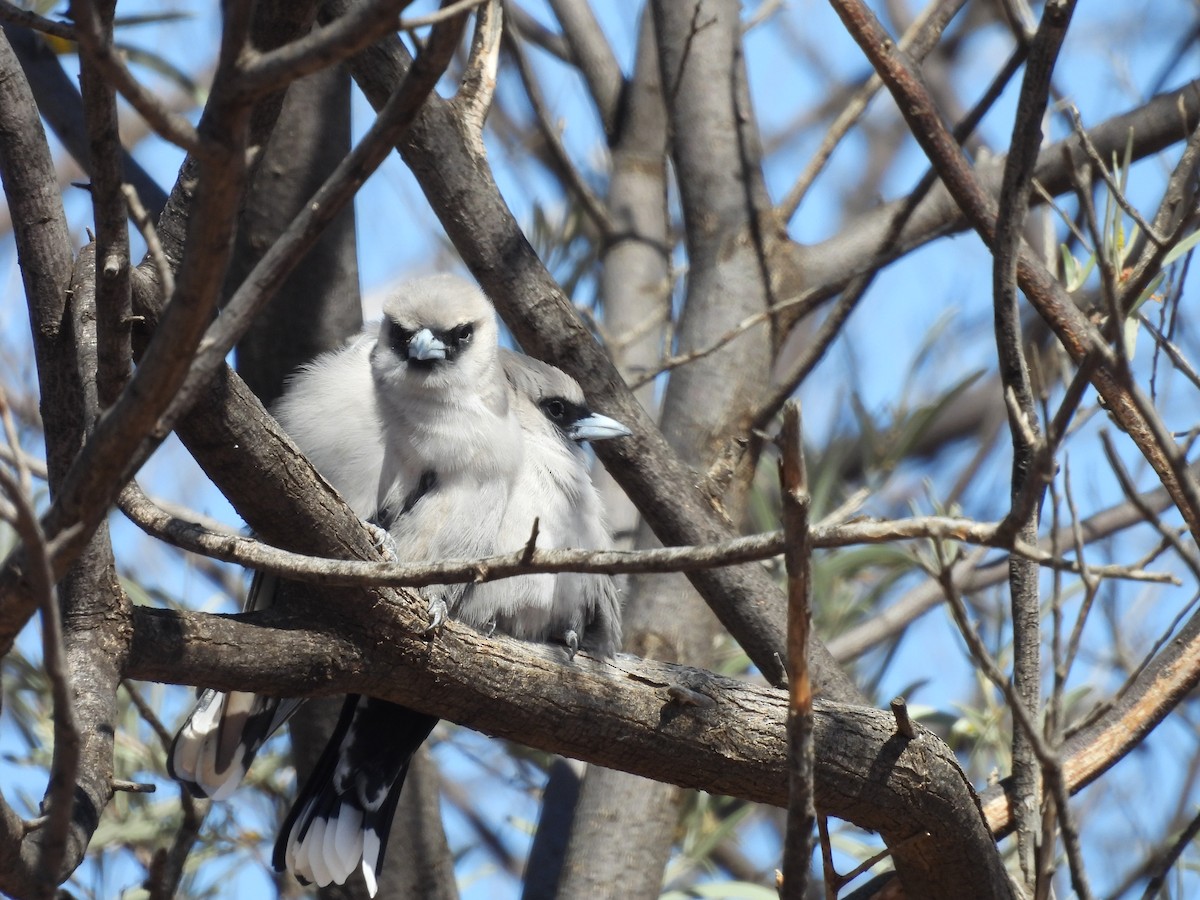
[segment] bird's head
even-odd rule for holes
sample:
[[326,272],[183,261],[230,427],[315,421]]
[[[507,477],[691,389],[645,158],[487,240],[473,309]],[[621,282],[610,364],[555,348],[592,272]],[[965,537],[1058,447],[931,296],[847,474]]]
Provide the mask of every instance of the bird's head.
[[397,385],[403,382],[410,388],[451,389],[460,386],[473,386],[494,370],[498,330],[494,308],[483,293],[472,283],[456,276],[438,275],[406,282],[385,303],[378,341],[371,354],[372,371],[380,385]]
[[527,397],[564,438],[572,442],[593,441],[629,436],[632,432],[617,420],[594,412],[588,407],[582,390],[576,380],[558,368],[531,357],[502,350],[502,360],[507,378],[517,395]]

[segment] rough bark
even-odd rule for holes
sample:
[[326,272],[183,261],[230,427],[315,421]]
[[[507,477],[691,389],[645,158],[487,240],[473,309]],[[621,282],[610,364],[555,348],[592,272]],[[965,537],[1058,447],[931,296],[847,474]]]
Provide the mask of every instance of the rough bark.
[[[580,655],[568,664],[561,650],[483,635],[452,622],[432,643],[419,636],[424,620],[416,604],[395,604],[383,592],[374,600],[232,617],[136,609],[129,675],[169,683],[199,681],[224,689],[235,688],[293,695],[363,692],[448,719],[488,734],[655,779],[775,805],[786,804],[785,729],[787,699],[784,693],[691,668],[626,657],[600,663]],[[997,877],[998,856],[972,793],[949,749],[924,729],[914,741],[898,738],[891,716],[878,710],[819,703],[815,717],[817,809],[879,832],[892,844],[927,830],[931,838],[908,844],[896,861],[905,882],[921,886],[920,896],[957,896],[954,885],[980,885],[980,896],[1003,896],[1007,881]],[[677,685],[714,702],[678,702]],[[230,658],[228,646],[257,646],[263,652]]]

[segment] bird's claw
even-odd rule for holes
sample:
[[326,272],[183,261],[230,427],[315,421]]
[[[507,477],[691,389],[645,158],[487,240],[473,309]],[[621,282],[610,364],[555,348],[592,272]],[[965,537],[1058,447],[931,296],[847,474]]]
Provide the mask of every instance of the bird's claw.
[[396,544],[394,539],[388,530],[373,522],[366,522],[367,527],[372,537],[374,546],[389,563],[397,561]]
[[573,659],[579,648],[579,638],[577,632],[573,629],[568,629],[563,636],[563,640],[566,646],[570,660]]
[[433,636],[440,632],[448,617],[448,607],[444,597],[436,596],[428,599],[427,612],[429,619],[429,624],[423,632],[423,636]]

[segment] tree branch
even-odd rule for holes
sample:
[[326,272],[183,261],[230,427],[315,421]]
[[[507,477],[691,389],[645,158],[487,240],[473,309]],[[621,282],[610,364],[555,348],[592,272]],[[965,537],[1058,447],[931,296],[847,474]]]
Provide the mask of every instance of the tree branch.
[[[500,637],[488,638],[452,621],[432,644],[417,636],[424,626],[417,609],[379,598],[374,603],[358,602],[332,607],[318,604],[296,616],[274,611],[229,617],[146,609],[135,610],[133,651],[127,673],[130,677],[173,683],[201,682],[223,690],[235,689],[294,696],[360,691],[540,749],[678,784],[777,805],[786,803],[785,732],[786,698],[783,693],[690,668],[621,657],[602,663],[580,655],[565,665],[562,651]],[[923,729],[916,740],[896,741],[891,713],[819,702],[814,713],[817,807],[901,842],[914,828],[926,830],[925,852],[936,853],[950,845],[974,856],[966,861],[983,896],[1008,896],[996,890],[1005,881],[985,860],[996,856],[975,803],[957,804],[951,797],[970,791],[950,750]],[[681,704],[672,699],[672,686],[706,697],[712,704]],[[929,897],[953,889],[930,884]],[[233,657],[229,646],[256,649]]]

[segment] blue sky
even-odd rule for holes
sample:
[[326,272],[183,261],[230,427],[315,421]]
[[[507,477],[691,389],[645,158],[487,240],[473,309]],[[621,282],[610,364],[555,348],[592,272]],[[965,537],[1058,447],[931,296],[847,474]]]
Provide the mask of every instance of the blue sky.
[[[810,438],[817,447],[852,425],[846,400],[853,386],[869,412],[886,422],[900,407],[988,365],[992,352],[990,259],[977,238],[970,234],[940,241],[881,272],[838,344],[801,391]],[[1081,4],[1055,84],[1091,125],[1137,104],[1152,83],[1166,54],[1162,22],[1191,22],[1193,3],[1172,0],[1125,4]],[[795,0],[783,7],[788,29],[759,25],[745,39],[756,111],[768,135],[784,129],[795,112],[817,103],[833,81],[867,72],[867,65],[825,2]],[[389,282],[446,265],[444,238],[413,179],[394,156],[369,181],[357,200],[361,280],[369,319]],[[1152,832],[1168,804],[1136,802],[1153,776],[1156,796],[1174,797],[1182,772],[1176,760],[1195,755],[1195,736],[1177,721],[1163,726],[1136,757],[1121,763],[1111,780],[1129,801],[1089,818],[1086,846],[1094,884],[1101,889],[1136,857],[1137,836]],[[512,764],[495,743],[462,729],[448,729],[454,740],[440,743],[436,754],[446,776],[486,799],[482,810],[517,856],[524,856],[536,808],[526,788],[529,767]],[[912,627],[878,691],[885,698],[920,680],[913,702],[949,709],[969,697],[970,664],[947,616],[937,610]],[[232,604],[191,568],[120,520],[114,520],[114,543],[130,574],[191,608],[218,609]],[[563,124],[563,142],[583,169],[603,169],[603,139],[578,77],[534,52],[549,104]],[[857,135],[842,144],[790,226],[792,238],[808,243],[840,233],[843,192],[858,176],[868,148]],[[170,440],[139,475],[150,490],[238,526],[238,518],[175,442]],[[128,31],[128,43],[148,48],[172,47],[185,70],[200,71],[207,65],[219,32],[210,4],[178,2],[170,7],[191,14],[186,20]],[[520,221],[529,223],[536,208],[553,215],[563,210],[557,187],[531,163],[492,143],[490,150],[497,181]],[[0,305],[0,375],[9,383],[11,365],[28,376],[28,341],[19,277],[9,237],[0,246],[8,300]],[[1099,462],[1095,432],[1111,425],[1100,414],[1068,445],[1076,495],[1083,515],[1114,502],[1113,479]],[[962,77],[961,98],[970,103],[1008,52],[1010,42],[998,25],[972,39]],[[1112,605],[1135,613],[1146,635],[1156,634],[1181,596],[1135,586],[1115,588]],[[889,505],[909,500],[927,510],[926,478],[936,496],[956,476],[956,468],[900,470],[880,491]],[[772,197],[781,198],[815,149],[820,130],[784,143],[764,167]],[[460,887],[465,898],[513,895],[512,881],[489,870],[490,862],[477,851],[460,861]],[[640,2],[594,4],[622,64],[628,67]],[[969,513],[983,518],[1001,514],[1008,466],[1001,458],[984,469],[967,497]],[[1151,208],[1176,152],[1134,166],[1129,195],[1144,208]],[[135,148],[137,159],[166,187],[173,182],[180,160],[179,150],[150,138]],[[925,172],[925,160],[912,148],[887,175],[880,200],[905,194]],[[251,896],[269,888],[260,866],[239,864],[235,874],[217,870],[223,896]],[[1164,390],[1169,426],[1184,430],[1198,419],[1194,392],[1171,384]],[[980,131],[992,147],[1006,146],[1016,97],[1013,87],[985,120]],[[24,789],[36,798],[42,789],[42,772],[19,770],[0,760],[0,790]],[[103,872],[105,896],[115,896],[141,873],[138,866],[109,863]],[[272,831],[267,810],[252,797],[233,801],[240,824]],[[958,338],[942,342],[907,381],[926,335],[938,322],[948,322]],[[90,214],[83,191],[68,190],[67,212],[81,242]],[[189,695],[181,688],[162,690],[163,718],[172,726]],[[446,822],[451,840],[461,847],[471,836],[460,815],[448,808]],[[1133,449],[1122,444],[1122,454],[1144,487],[1154,484]],[[366,101],[355,95],[355,133],[362,133],[371,114]],[[1154,538],[1142,533],[1119,545],[1126,559]],[[121,12],[160,11],[162,3],[122,1]],[[0,727],[0,753],[20,752],[8,727]],[[21,648],[36,656],[37,635],[31,627],[22,637]],[[1083,665],[1075,681],[1081,686],[1103,668]],[[1135,363],[1147,366],[1151,348],[1143,335]],[[890,98],[880,96],[870,114],[879,117],[890,110]],[[1130,848],[1117,866],[1109,859],[1113,843]],[[751,850],[768,860],[775,849],[762,844]],[[1064,136],[1062,119],[1054,119],[1050,137]],[[1194,337],[1185,325],[1180,340],[1194,350]],[[525,4],[546,23],[551,17],[535,4]],[[1179,72],[1196,72],[1194,52]],[[510,79],[501,83],[501,94],[517,90]],[[1102,643],[1089,649],[1100,659]]]

